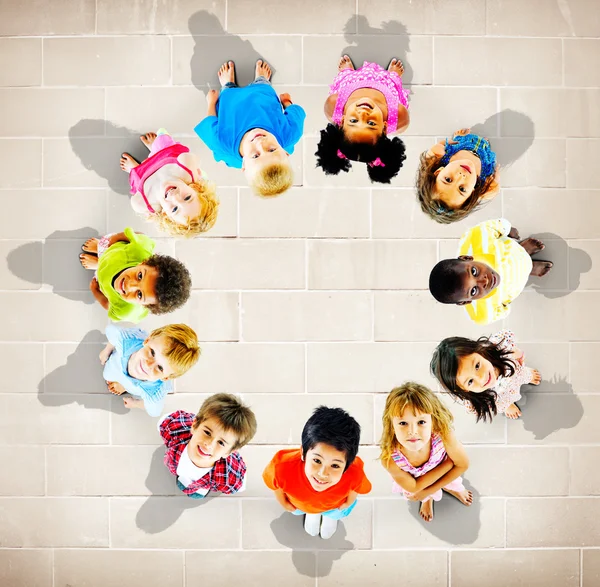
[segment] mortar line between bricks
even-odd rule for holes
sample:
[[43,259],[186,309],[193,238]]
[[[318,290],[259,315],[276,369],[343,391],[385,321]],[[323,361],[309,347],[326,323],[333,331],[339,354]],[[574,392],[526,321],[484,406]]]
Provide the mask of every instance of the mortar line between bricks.
[[584,572],[583,563],[583,554],[584,550],[580,548],[579,563],[579,583],[580,587],[583,587]]
[[448,550],[447,553],[447,570],[448,574],[447,579],[447,583],[448,587],[452,587],[452,550]]

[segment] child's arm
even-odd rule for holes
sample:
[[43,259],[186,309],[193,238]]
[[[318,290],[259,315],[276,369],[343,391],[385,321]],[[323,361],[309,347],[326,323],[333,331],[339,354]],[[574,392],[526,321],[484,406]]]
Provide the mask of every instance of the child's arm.
[[333,113],[335,109],[336,101],[337,103],[338,94],[332,94],[326,99],[324,106],[324,113],[328,121],[332,123],[333,117]]
[[283,93],[279,95],[279,97],[280,101],[284,110],[288,107],[293,104],[291,97],[289,93]]
[[356,491],[350,490],[345,502],[341,505],[340,505],[338,509],[342,510],[347,508],[351,506],[357,498],[358,494]]
[[446,458],[442,463],[424,475],[415,479],[411,474],[399,468],[392,459],[384,466],[396,483],[406,491],[410,493],[415,493],[427,488],[434,483],[451,470],[454,464],[450,458]]
[[107,343],[105,347],[101,353],[99,354],[99,358],[102,365],[105,365],[110,356],[115,349],[115,348],[111,343]]
[[285,510],[292,512],[294,512],[297,508],[291,503],[282,489],[278,489],[273,491],[276,499]]
[[392,135],[400,134],[404,132],[408,127],[410,123],[410,117],[408,109],[404,105],[400,104],[398,108],[398,112],[397,125],[396,131],[393,133],[389,133]]
[[462,475],[468,469],[469,463],[468,457],[464,448],[452,432],[447,439],[444,440],[444,445],[448,456],[453,464],[451,470],[444,475],[436,482],[412,496],[413,500],[422,500],[450,483]]
[[207,116],[217,116],[216,105],[218,101],[219,95],[219,91],[213,89],[208,92],[207,97]]
[[108,298],[104,295],[100,289],[100,287],[96,277],[94,277],[90,283],[90,289],[95,299],[105,310],[109,311],[109,303]]

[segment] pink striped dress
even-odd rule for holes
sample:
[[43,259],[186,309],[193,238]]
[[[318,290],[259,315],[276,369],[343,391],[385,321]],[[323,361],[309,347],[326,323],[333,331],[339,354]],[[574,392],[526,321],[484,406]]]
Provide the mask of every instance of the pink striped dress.
[[[409,473],[415,478],[422,476],[436,467],[443,461],[446,455],[446,451],[441,437],[437,434],[433,433],[431,437],[431,446],[429,459],[422,465],[418,467],[411,465],[405,455],[398,450],[392,452],[392,457],[396,465],[404,471]],[[465,489],[461,477],[459,477],[447,485],[443,488],[455,491],[462,491]],[[397,483],[393,482],[392,493],[403,494],[405,499],[412,494],[400,487]],[[442,497],[442,490],[440,489],[430,496],[424,499],[423,502],[433,499],[435,501],[440,501]]]

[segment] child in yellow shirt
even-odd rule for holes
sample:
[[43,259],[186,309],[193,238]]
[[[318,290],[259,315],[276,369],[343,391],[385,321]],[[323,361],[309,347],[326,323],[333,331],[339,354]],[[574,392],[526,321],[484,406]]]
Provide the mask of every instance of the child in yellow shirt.
[[543,250],[545,246],[540,240],[531,237],[518,242],[519,236],[518,231],[505,219],[496,219],[481,223],[466,232],[459,243],[458,258],[440,261],[433,269],[430,275],[429,288],[436,301],[447,304],[464,305],[469,317],[478,324],[488,324],[506,317],[510,310],[510,304],[523,290],[530,275],[541,277],[547,274],[553,266],[551,261],[532,260],[531,256]]

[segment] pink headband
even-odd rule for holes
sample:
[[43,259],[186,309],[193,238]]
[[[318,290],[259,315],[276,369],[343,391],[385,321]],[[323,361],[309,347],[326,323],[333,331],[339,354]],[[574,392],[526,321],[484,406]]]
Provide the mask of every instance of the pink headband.
[[[378,156],[374,161],[367,163],[371,167],[376,167],[378,166],[385,167],[385,165]],[[347,159],[347,158],[338,148],[337,153],[337,157],[343,159]]]

